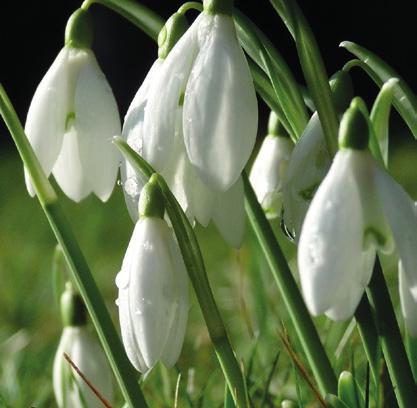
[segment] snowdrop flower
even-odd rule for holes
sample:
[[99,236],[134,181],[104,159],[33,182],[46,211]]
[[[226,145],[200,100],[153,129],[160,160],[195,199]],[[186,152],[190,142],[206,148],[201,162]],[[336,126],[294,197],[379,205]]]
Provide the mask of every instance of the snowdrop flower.
[[291,154],[293,147],[293,143],[283,129],[275,113],[271,111],[268,127],[268,133],[263,142],[252,167],[249,179],[253,187],[259,202],[265,211],[268,218],[274,218],[280,216],[281,212],[282,198],[282,184]]
[[395,245],[403,267],[404,275],[410,295],[417,301],[417,218],[414,212],[414,204],[406,193],[375,161],[368,150],[368,125],[358,106],[358,101],[354,100],[342,120],[339,133],[339,150],[334,159],[331,168],[315,194],[303,224],[298,249],[298,264],[302,287],[306,304],[313,315],[324,313],[334,320],[343,320],[352,316],[371,277],[376,251],[391,253]]
[[127,354],[134,367],[142,373],[147,373],[159,360],[168,367],[172,367],[178,359],[182,346],[185,333],[188,314],[188,298],[187,277],[184,263],[177,243],[164,218],[164,204],[162,194],[156,182],[151,179],[149,183],[145,185],[140,198],[139,207],[140,218],[136,225],[124,258],[121,270],[116,277],[116,283],[119,289],[118,303],[120,323],[123,342]]
[[[315,112],[311,117],[303,133],[295,146],[288,165],[283,184],[283,217],[286,228],[294,238],[298,241],[304,219],[312,199],[318,187],[330,168],[331,160],[326,144],[322,128],[318,114]],[[339,112],[343,112],[348,108],[353,96],[353,86],[349,74],[343,71],[338,71],[331,78],[330,83],[332,94],[336,107]]]
[[183,106],[182,121],[184,142],[188,158],[203,182],[213,191],[227,191],[236,183],[251,153],[256,139],[257,123],[257,102],[253,84],[247,62],[238,42],[232,17],[232,1],[205,0],[204,10],[168,54],[157,79],[150,90],[143,124],[146,137],[143,141],[144,156],[155,168],[163,170],[175,145],[175,135],[178,107]]
[[[40,83],[30,105],[25,126],[25,131],[46,175],[53,174],[57,182],[66,195],[77,203],[91,193],[95,193],[102,201],[106,201],[111,194],[116,180],[119,161],[119,154],[111,142],[111,137],[120,133],[120,121],[117,105],[111,89],[90,48],[92,41],[92,33],[88,13],[80,8],[70,17],[66,31],[66,43]],[[35,194],[29,175],[25,172],[26,183],[30,196]]]
[[65,352],[104,399],[112,403],[113,396],[112,381],[112,373],[102,350],[97,341],[87,329],[85,308],[79,295],[75,294],[72,287],[68,285],[61,298],[61,306],[64,324],[64,328],[55,358],[53,368],[53,386],[58,408],[70,407],[77,408],[101,408],[103,405],[94,393],[74,370],[64,358]]
[[[170,51],[178,39],[186,30],[185,17],[179,13],[175,13],[167,22],[159,37],[159,57],[155,62],[135,96],[127,112],[123,128],[123,134],[130,146],[152,164],[157,171],[161,173],[191,222],[198,221],[201,225],[207,226],[211,219],[216,225],[224,239],[234,247],[239,247],[243,239],[245,222],[243,182],[240,177],[227,191],[220,191],[214,190],[204,183],[189,159],[184,141],[183,124],[183,106],[177,103],[172,111],[174,118],[173,128],[168,131],[173,132],[173,143],[172,150],[163,163],[152,161],[153,154],[148,154],[144,147],[149,137],[144,125],[146,115],[149,110],[149,98],[160,84],[160,78],[168,61]],[[132,219],[136,221],[138,217],[138,204],[141,191],[146,180],[142,180],[128,162],[123,162],[121,172],[127,206]]]

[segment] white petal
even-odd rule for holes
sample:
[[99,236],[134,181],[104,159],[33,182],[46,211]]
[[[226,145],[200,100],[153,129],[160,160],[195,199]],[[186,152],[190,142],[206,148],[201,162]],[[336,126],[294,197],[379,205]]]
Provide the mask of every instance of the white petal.
[[177,309],[169,331],[170,332],[161,357],[161,361],[168,367],[172,367],[177,361],[181,351],[185,335],[188,316],[189,301],[188,298],[188,278],[184,262],[178,245],[176,241],[173,239],[169,241],[169,246],[174,269],[173,269],[177,295],[175,307]]
[[253,187],[259,201],[264,209],[268,213],[274,213],[270,215],[278,216],[280,212],[280,208],[276,207],[277,201],[281,195],[282,185],[285,173],[293,148],[293,143],[289,138],[285,137],[274,136],[268,135],[264,140],[252,167],[249,179]]
[[298,264],[302,287],[306,303],[311,313],[315,315],[323,313],[337,305],[344,296],[346,287],[352,287],[352,280],[358,279],[352,260],[358,259],[363,251],[363,221],[362,208],[356,178],[352,170],[360,159],[355,151],[347,150],[337,152],[331,168],[316,193],[305,218],[300,238],[298,252]]
[[405,325],[410,336],[417,337],[417,303],[413,297],[408,283],[406,275],[403,269],[401,261],[399,264],[399,289],[402,313],[404,318]]
[[[55,60],[38,86],[31,102],[28,112],[25,127],[25,132],[46,175],[49,176],[61,148],[65,127],[66,120],[69,109],[69,76],[70,72],[69,61],[70,50],[64,47],[60,52]],[[25,174],[26,184],[29,192],[33,197],[34,191],[29,177],[25,170]]]
[[192,207],[192,212],[197,220],[202,226],[207,227],[209,223],[213,213],[217,194],[208,188],[201,180],[199,176],[192,165],[192,172],[190,172],[190,183],[192,199],[191,203]]
[[172,323],[175,311],[173,307],[176,297],[174,282],[173,266],[169,246],[170,232],[165,221],[153,218],[140,219],[136,226],[132,238],[136,252],[131,256],[129,291],[129,308],[134,330],[134,334],[147,367],[151,368],[160,358],[168,336],[168,330]]
[[234,185],[226,192],[217,194],[217,198],[212,217],[214,222],[220,233],[228,244],[235,248],[239,248],[241,245],[244,237],[245,227],[244,191],[242,179],[240,177]]
[[375,260],[376,252],[375,248],[371,248],[363,253],[354,260],[352,260],[351,267],[352,273],[356,272],[356,276],[352,276],[350,281],[344,289],[344,294],[333,307],[327,310],[325,314],[334,321],[342,321],[351,318],[354,314],[359,304],[371,277]]
[[284,179],[283,191],[284,220],[287,227],[298,240],[304,218],[314,194],[327,172],[330,166],[331,162],[326,146],[320,121],[317,113],[314,113],[292,153]]
[[150,90],[149,97],[145,112],[144,127],[144,134],[147,136],[143,143],[143,156],[153,166],[160,171],[163,170],[171,153],[174,142],[177,111],[180,105],[180,100],[185,88],[194,59],[197,52],[196,30],[200,17],[198,17],[192,25],[172,49],[164,62],[157,79]]
[[253,83],[245,57],[237,39],[233,21],[230,17],[223,15],[208,16],[203,14],[198,30],[198,39],[200,50],[192,69],[187,85],[184,104],[184,140],[191,163],[195,166],[202,180],[212,189],[226,191],[236,182],[250,156],[256,139],[258,115],[257,102]]
[[[130,147],[138,153],[142,155],[143,135],[143,126],[145,110],[148,98],[149,90],[159,74],[163,61],[159,59],[155,61],[131,103],[125,117],[122,133]],[[146,182],[140,176],[126,160],[122,160],[121,169],[121,177],[126,204],[130,215],[133,221],[136,222],[138,218],[138,205],[140,192]]]
[[107,201],[113,190],[117,176],[118,168],[121,157],[117,149],[112,142],[113,136],[121,134],[121,124],[117,104],[111,89],[93,54],[90,52],[88,61],[80,72],[75,93],[76,121],[77,127],[83,147],[81,154],[84,158],[84,168],[92,190],[102,201]]
[[408,195],[400,185],[396,182],[384,171],[378,167],[375,178],[377,187],[385,213],[392,231],[398,254],[402,264],[404,273],[410,286],[410,290],[417,302],[417,217],[414,204]]

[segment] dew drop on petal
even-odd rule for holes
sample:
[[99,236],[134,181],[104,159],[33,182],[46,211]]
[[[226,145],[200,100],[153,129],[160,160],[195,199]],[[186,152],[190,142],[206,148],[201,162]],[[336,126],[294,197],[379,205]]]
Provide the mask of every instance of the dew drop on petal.
[[115,280],[116,286],[120,289],[126,289],[129,285],[130,278],[128,273],[126,272],[120,271],[116,276]]

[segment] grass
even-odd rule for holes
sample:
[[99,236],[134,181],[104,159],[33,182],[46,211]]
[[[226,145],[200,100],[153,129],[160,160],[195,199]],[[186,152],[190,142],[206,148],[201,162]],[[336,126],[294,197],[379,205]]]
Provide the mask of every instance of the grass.
[[[0,152],[0,407],[55,407],[51,384],[52,362],[61,331],[61,325],[54,295],[51,267],[55,241],[38,203],[27,195],[23,179],[23,171],[16,152]],[[296,400],[300,394],[306,407],[308,403],[318,404],[301,371],[296,372],[280,337],[285,332],[292,348],[303,365],[305,360],[292,333],[292,329],[272,278],[249,230],[244,246],[240,251],[231,251],[222,240],[214,227],[197,229],[212,286],[234,346],[244,366],[249,391],[255,406],[276,406],[284,399]],[[224,381],[215,357],[196,301],[192,298],[189,322],[183,352],[176,368],[170,370],[157,366],[142,385],[150,407],[172,407],[174,403],[178,374],[181,373],[178,391],[178,407],[221,407],[224,394]],[[62,196],[61,200],[117,326],[116,290],[114,279],[119,269],[133,226],[125,208],[120,185],[116,187],[112,198],[105,205],[92,196],[77,205]],[[338,324],[319,317],[316,322],[333,364],[337,371],[354,368],[359,385],[365,389],[366,362],[358,334],[347,322]],[[408,143],[398,143],[393,151],[391,162],[392,173],[416,200],[415,164],[417,160],[417,149]],[[386,259],[390,289],[397,306],[398,302],[395,259]],[[293,268],[294,246],[281,234],[278,222],[274,222],[274,228]]]

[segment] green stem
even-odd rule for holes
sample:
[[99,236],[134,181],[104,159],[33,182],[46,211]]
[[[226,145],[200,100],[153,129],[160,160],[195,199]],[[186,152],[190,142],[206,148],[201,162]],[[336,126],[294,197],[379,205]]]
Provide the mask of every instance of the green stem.
[[415,406],[417,393],[417,389],[402,338],[388,290],[383,274],[381,264],[377,258],[372,277],[367,292],[370,303],[374,310],[375,314],[375,322],[380,338],[385,359],[399,406],[402,408],[407,408]]
[[306,355],[320,390],[323,396],[329,393],[337,393],[337,380],[328,357],[321,342],[316,329],[306,307],[286,260],[269,223],[265,216],[263,211],[249,182],[247,176],[243,173],[243,179],[245,190],[245,204],[248,217],[269,265],[274,278],[288,311],[300,342]]
[[375,384],[378,384],[380,367],[379,360],[381,356],[379,351],[380,345],[378,336],[372,315],[372,311],[368,300],[365,293],[355,313],[355,319],[357,324],[364,348]]
[[206,324],[213,345],[229,387],[238,407],[247,407],[248,403],[244,379],[230,342],[222,319],[211,289],[200,248],[192,227],[178,202],[168,187],[164,179],[120,137],[114,137],[114,143],[136,171],[141,173],[145,178],[156,177],[165,199],[166,209],[176,234],[183,258]]
[[82,296],[109,361],[126,401],[130,407],[147,407],[146,402],[136,381],[136,374],[129,362],[106,307],[82,252],[57,200],[56,194],[51,184],[43,172],[40,164],[25,134],[21,124],[13,107],[3,87],[0,84],[0,112],[12,136],[21,157],[32,179],[38,198],[58,242],[62,247],[65,257],[78,289]]
[[178,9],[178,13],[183,14],[192,9],[192,10],[196,10],[200,12],[204,11],[203,10],[203,6],[201,3],[197,2],[190,1],[185,3]]
[[85,0],[81,7],[87,9],[94,3],[100,4],[114,11],[131,22],[138,27],[150,37],[154,40],[157,41],[158,36],[164,24],[164,22],[160,16],[147,7],[133,0]]

